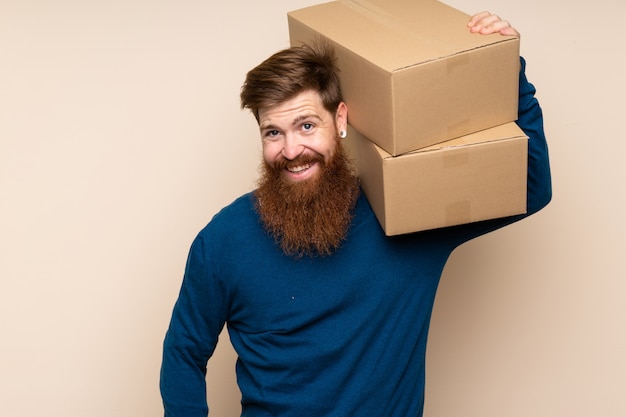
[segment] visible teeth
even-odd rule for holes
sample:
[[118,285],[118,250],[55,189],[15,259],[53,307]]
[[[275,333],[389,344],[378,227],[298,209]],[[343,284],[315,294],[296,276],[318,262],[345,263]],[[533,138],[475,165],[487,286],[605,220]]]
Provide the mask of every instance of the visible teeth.
[[293,173],[296,173],[301,172],[309,168],[310,168],[311,165],[309,164],[305,164],[307,165],[302,165],[293,167],[289,167],[288,170]]

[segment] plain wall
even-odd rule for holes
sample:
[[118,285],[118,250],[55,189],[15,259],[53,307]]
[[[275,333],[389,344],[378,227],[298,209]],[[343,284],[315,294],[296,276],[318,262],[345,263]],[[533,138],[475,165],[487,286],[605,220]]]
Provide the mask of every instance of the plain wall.
[[[220,208],[255,186],[261,146],[253,116],[239,109],[238,92],[246,72],[272,53],[288,45],[286,12],[317,1],[83,0],[0,0],[0,409],[3,416],[106,417],[160,416],[162,412],[158,383],[162,341],[178,291],[190,241]],[[598,0],[592,3],[561,0],[452,0],[447,2],[470,14],[487,8],[511,20],[522,33],[522,51],[543,108],[552,159],[554,198],[552,204],[534,217],[466,244],[453,254],[443,276],[433,318],[428,355],[427,417],[509,417],[616,417],[625,415],[626,355],[625,269],[623,265],[625,148],[622,124],[626,91],[623,70],[623,23],[626,7],[622,0]],[[237,417],[239,410],[232,348],[225,337],[210,363],[208,381],[213,416]]]

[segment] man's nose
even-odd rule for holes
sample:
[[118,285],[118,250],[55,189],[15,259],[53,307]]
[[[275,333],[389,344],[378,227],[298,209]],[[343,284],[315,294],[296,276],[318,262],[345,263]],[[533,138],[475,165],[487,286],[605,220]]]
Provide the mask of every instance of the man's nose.
[[283,157],[289,160],[293,160],[303,152],[304,148],[303,144],[300,141],[297,135],[291,134],[286,134],[284,140],[282,152]]

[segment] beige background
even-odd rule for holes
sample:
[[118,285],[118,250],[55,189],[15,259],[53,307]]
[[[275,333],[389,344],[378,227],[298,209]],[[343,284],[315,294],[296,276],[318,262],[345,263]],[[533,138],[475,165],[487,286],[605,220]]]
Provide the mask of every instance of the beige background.
[[[38,417],[129,417],[162,415],[158,379],[162,341],[192,238],[217,210],[254,186],[260,149],[253,117],[238,108],[238,91],[246,71],[288,42],[285,12],[317,1],[83,0],[0,0],[0,409],[3,416]],[[448,0],[467,14],[487,8],[509,18],[522,33],[522,53],[529,61],[528,75],[538,88],[550,141],[554,181],[554,203],[535,217],[472,242],[454,253],[444,274],[436,305],[429,348],[426,416],[433,417],[552,417],[625,416],[626,334],[624,247],[625,220],[624,189],[625,168],[623,43],[626,7],[622,0],[575,2],[568,0]],[[238,416],[238,396],[233,374],[233,352],[225,339],[210,364],[209,387],[214,416]]]

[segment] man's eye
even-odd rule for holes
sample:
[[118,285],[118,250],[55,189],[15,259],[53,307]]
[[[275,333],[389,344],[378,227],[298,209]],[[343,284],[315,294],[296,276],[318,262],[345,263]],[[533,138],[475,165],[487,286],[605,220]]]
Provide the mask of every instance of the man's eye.
[[307,131],[312,130],[314,126],[312,125],[314,124],[308,123],[304,123],[302,126],[303,130]]
[[277,130],[267,130],[265,134],[266,137],[271,137],[269,138],[275,137],[279,135],[279,131]]

